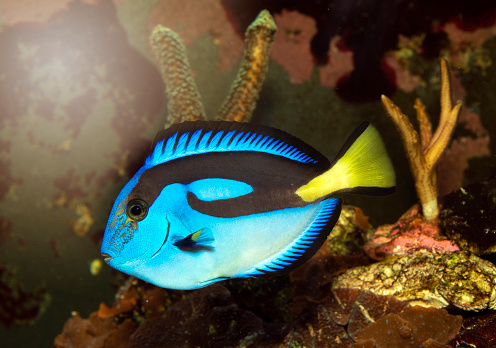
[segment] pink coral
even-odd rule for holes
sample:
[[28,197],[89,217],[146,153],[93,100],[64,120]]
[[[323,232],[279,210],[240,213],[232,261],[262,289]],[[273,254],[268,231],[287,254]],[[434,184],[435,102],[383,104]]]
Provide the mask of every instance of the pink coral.
[[378,227],[370,241],[365,244],[364,249],[368,256],[376,260],[382,260],[385,255],[400,255],[409,254],[419,250],[425,250],[430,252],[449,251],[455,251],[461,249],[443,236],[442,236],[436,220],[434,221],[425,221],[419,211],[420,205],[415,205],[404,214],[400,218],[395,224],[385,225]]
[[[286,70],[292,83],[299,84],[310,80],[315,66],[314,59],[311,52],[310,45],[312,39],[317,32],[316,23],[312,17],[304,15],[296,11],[283,10],[280,14],[275,14],[275,21],[278,27],[278,32],[272,50],[271,57]],[[331,88],[335,87],[339,80],[350,73],[354,69],[353,58],[353,52],[346,48],[340,36],[335,36],[331,39],[328,54],[329,58],[329,62],[324,66],[319,69],[320,85]]]
[[20,23],[38,23],[47,21],[54,15],[60,12],[68,9],[68,5],[74,0],[56,0],[50,1],[28,0],[13,1],[5,0],[0,0],[0,6],[2,10],[1,16],[4,24],[8,26],[16,25]]
[[296,11],[283,10],[281,14],[276,14],[274,18],[278,29],[278,33],[273,45],[271,57],[287,71],[292,83],[299,84],[309,80],[312,74],[314,66],[313,58],[310,49],[310,42],[317,31],[315,20],[312,17],[301,14]]
[[353,52],[345,47],[340,36],[336,36],[331,39],[329,51],[328,50],[329,62],[319,70],[320,81],[322,86],[332,88],[336,86],[339,80],[351,73],[354,69],[353,56]]
[[452,22],[448,22],[442,27],[442,31],[443,31],[448,35],[449,41],[454,51],[459,49],[468,42],[472,44],[474,48],[480,47],[486,41],[490,38],[496,35],[496,24],[488,27],[483,28],[479,28],[475,30],[471,31],[466,31],[460,28],[456,23]]
[[[50,0],[52,1],[26,0],[11,1],[9,0],[0,0],[1,16],[3,23],[8,26],[14,26],[23,23],[42,23],[46,22],[59,13],[68,10],[70,4],[75,0]],[[97,3],[100,0],[81,0],[81,2],[92,5]]]
[[386,53],[385,58],[385,62],[395,73],[395,83],[398,88],[399,89],[409,93],[412,92],[421,85],[421,80],[419,76],[415,75],[411,72],[407,68],[402,66],[398,60],[395,54],[391,53]]
[[149,18],[148,27],[149,33],[157,24],[161,24],[177,32],[186,46],[190,45],[195,40],[206,33],[210,33],[214,39],[214,43],[219,46],[219,55],[220,59],[217,65],[220,72],[230,71],[238,61],[242,54],[244,45],[242,40],[236,33],[230,24],[223,9],[219,1],[213,0],[198,1],[188,0],[180,0],[170,1],[160,1],[151,13]]

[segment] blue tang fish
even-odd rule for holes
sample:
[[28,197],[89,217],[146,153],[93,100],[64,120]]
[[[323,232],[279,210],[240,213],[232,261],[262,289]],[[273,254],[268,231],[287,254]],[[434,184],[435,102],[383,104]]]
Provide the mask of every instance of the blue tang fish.
[[196,289],[228,278],[265,276],[289,271],[299,266],[313,256],[326,239],[340,215],[342,200],[330,196],[340,192],[347,192],[378,195],[394,192],[395,174],[383,143],[376,129],[367,122],[362,123],[350,136],[332,162],[306,143],[280,130],[252,124],[220,121],[197,121],[177,124],[157,134],[144,164],[122,190],[114,203],[105,231],[101,251],[106,263],[116,269],[164,288],[177,289]]

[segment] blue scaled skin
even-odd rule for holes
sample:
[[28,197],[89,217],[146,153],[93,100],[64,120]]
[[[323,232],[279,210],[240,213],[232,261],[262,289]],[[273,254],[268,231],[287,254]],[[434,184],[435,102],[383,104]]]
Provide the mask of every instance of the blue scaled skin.
[[284,132],[272,128],[233,122],[206,122],[198,121],[179,124],[158,133],[145,163],[121,191],[114,204],[106,228],[101,250],[107,264],[116,269],[162,287],[174,289],[196,289],[227,278],[264,276],[286,272],[299,266],[316,253],[337,221],[341,208],[341,199],[329,197],[338,191],[372,194],[386,194],[394,191],[394,172],[382,142],[376,130],[368,123],[361,124],[350,137],[332,163],[312,147]]

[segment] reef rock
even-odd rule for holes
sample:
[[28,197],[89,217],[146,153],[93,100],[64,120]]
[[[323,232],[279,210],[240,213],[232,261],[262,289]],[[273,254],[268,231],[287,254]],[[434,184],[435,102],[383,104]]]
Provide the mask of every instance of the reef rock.
[[420,206],[417,204],[404,213],[396,223],[381,226],[377,228],[372,237],[365,245],[364,249],[368,256],[375,260],[380,260],[389,255],[407,255],[422,250],[430,252],[456,251],[460,248],[442,234],[437,220],[429,221],[425,220],[420,211]]
[[496,252],[496,173],[494,173],[492,178],[486,180],[480,183],[476,183],[460,189],[450,194],[444,198],[443,209],[440,214],[440,225],[442,230],[451,240],[459,245],[461,249],[469,251],[477,255],[482,255]]
[[[496,311],[491,311],[479,316],[471,317],[464,319],[462,328],[456,337],[451,340],[452,345],[458,347],[468,347],[487,348],[496,347]],[[467,345],[456,345],[463,342]]]
[[446,310],[433,308],[426,308],[419,306],[415,306],[406,308],[398,314],[391,313],[384,316],[372,324],[362,330],[357,337],[357,341],[350,347],[357,348],[369,347],[382,348],[407,346],[414,347],[439,348],[447,348],[451,347],[448,343],[450,339],[454,337],[460,328],[462,321],[462,317],[458,315],[449,315]]
[[371,238],[373,230],[368,218],[359,207],[348,205],[343,205],[339,219],[327,238],[327,249],[333,254],[341,255],[348,254],[362,254],[363,246],[367,240]]
[[474,255],[470,255],[462,251],[434,254],[423,252],[417,252],[411,255],[397,256],[391,256],[380,262],[351,269],[340,275],[333,280],[332,288],[334,292],[338,289],[349,288],[367,290],[380,295],[390,295],[413,304],[428,307],[444,308],[451,305],[464,310],[478,311],[488,309],[496,309],[496,269],[495,265]]

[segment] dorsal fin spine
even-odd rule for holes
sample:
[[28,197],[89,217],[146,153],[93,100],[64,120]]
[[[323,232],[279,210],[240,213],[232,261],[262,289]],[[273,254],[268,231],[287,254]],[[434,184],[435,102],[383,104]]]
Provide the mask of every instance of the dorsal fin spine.
[[260,148],[260,149],[264,147],[266,147],[275,139],[268,137],[270,136],[265,136],[259,146]]
[[269,136],[267,135],[263,137],[261,141],[261,142],[257,145],[261,147],[269,141],[271,140]]
[[285,150],[289,145],[284,143],[282,143],[280,147],[276,148],[275,151],[277,151],[281,153],[282,154],[283,154]]
[[274,145],[274,147],[270,150],[277,151],[277,150],[281,145],[282,147],[283,141],[279,140],[278,139]]
[[281,142],[282,143],[280,140],[276,140],[269,148],[270,151],[275,150],[276,146],[281,146]]
[[256,148],[258,143],[262,137],[261,133],[260,135],[257,136],[251,140],[250,145],[254,147],[255,148]]
[[267,146],[273,139],[268,136],[266,136],[261,139],[260,143],[257,144],[260,149]]
[[232,143],[235,143],[235,145],[238,145],[241,137],[243,136],[244,132],[241,132],[237,134],[233,139]]
[[218,133],[212,132],[211,132],[206,142],[205,149],[208,149],[211,145],[214,140],[214,139],[217,134]]
[[288,156],[295,156],[301,152],[299,151],[295,148],[289,153],[288,152]]
[[[203,122],[199,121],[177,125],[175,129],[170,131],[168,136],[161,139],[157,139],[151,152],[145,162],[147,167],[167,162],[180,157],[211,152],[242,151],[253,151],[262,152],[284,157],[304,163],[325,163],[326,159],[319,157],[320,154],[312,152],[313,149],[306,149],[306,144],[302,144],[304,151],[299,146],[291,145],[285,139],[286,135],[282,132],[283,139],[278,138],[277,130],[257,128],[255,132],[251,130],[253,125],[241,124],[233,122],[229,124],[225,122],[218,123],[214,122]],[[202,125],[202,127],[195,128],[194,125]],[[312,158],[316,155],[319,160]]]
[[222,140],[220,144],[222,149],[224,150],[228,148],[231,143],[233,136],[235,133],[235,131],[231,131],[226,134],[225,135]]
[[164,153],[174,153],[176,147],[177,139],[179,133],[175,133],[173,137],[167,141],[166,146]]
[[244,133],[242,137],[237,141],[236,146],[240,146],[243,145],[246,141],[246,139],[250,136],[250,132],[246,133]]
[[183,133],[179,138],[176,145],[175,146],[174,152],[176,152],[180,153],[185,151],[187,146],[187,141],[189,137],[189,133]]
[[198,130],[194,132],[191,138],[191,143],[195,145],[193,145],[194,150],[197,150],[198,148],[200,138],[202,131],[203,130]]
[[256,139],[255,143],[252,145],[256,148],[261,148],[261,147],[266,140],[267,140],[268,136],[259,135]]
[[[224,133],[224,131],[219,131],[213,138],[210,145],[212,148],[216,148],[220,144],[222,137]],[[214,144],[213,146],[211,145]]]
[[242,144],[248,147],[256,136],[257,135],[256,133],[252,133],[251,136]]
[[294,148],[293,146],[288,146],[287,150],[286,148],[285,151],[282,153],[286,156],[290,156],[290,151],[291,153]]
[[192,145],[193,147],[194,142],[191,141],[194,134],[193,132],[188,132],[188,136],[186,140],[185,150],[187,151]]
[[209,130],[211,131],[209,131],[202,135],[198,148],[200,148],[201,149],[206,147],[207,143],[209,140],[211,136],[213,131]]

